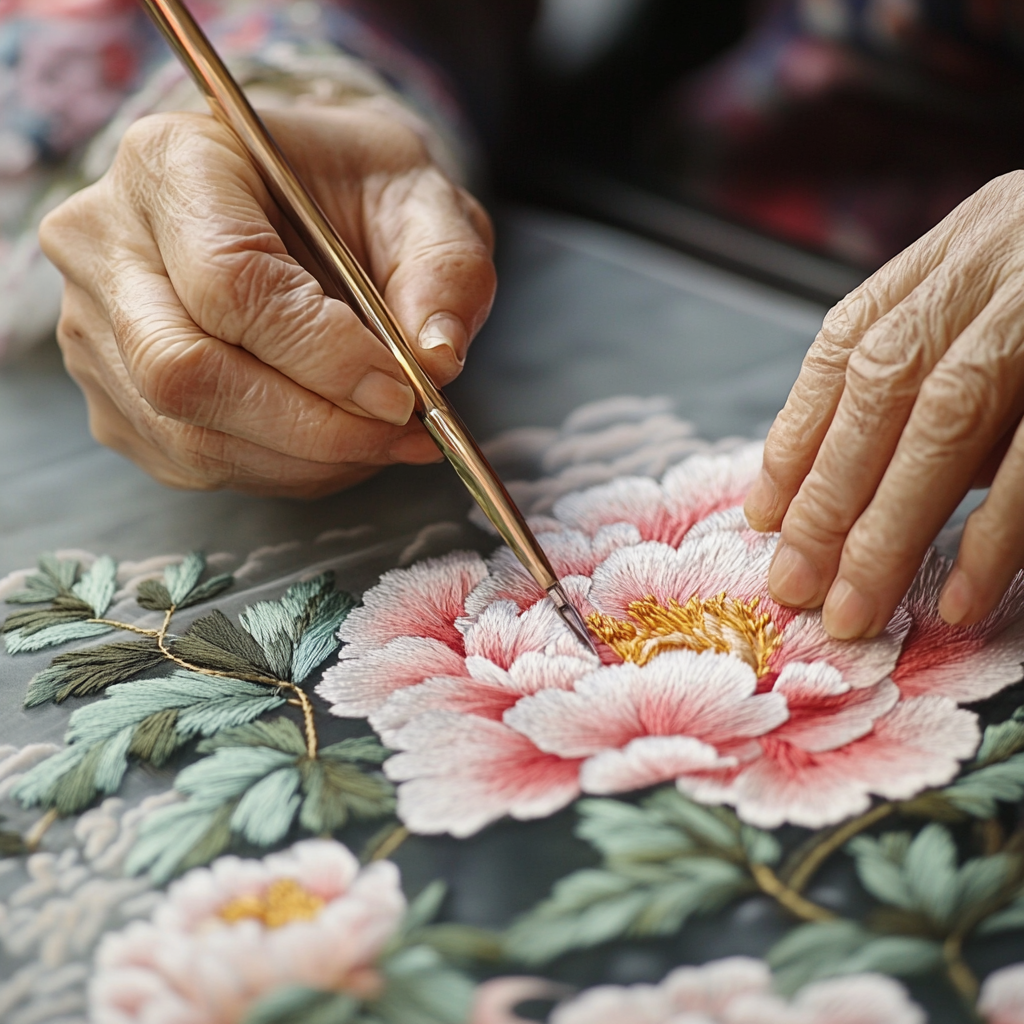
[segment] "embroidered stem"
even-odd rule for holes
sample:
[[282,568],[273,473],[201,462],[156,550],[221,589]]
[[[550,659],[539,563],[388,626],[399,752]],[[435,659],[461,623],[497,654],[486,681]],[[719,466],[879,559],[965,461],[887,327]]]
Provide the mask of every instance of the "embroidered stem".
[[799,862],[788,877],[788,886],[795,893],[801,893],[813,876],[829,857],[856,835],[892,814],[896,809],[896,804],[885,802],[852,819],[834,830],[812,848],[806,857]]
[[387,836],[370,858],[370,862],[373,862],[386,859],[394,853],[410,835],[409,830],[404,826],[398,826]]
[[973,1010],[978,996],[979,986],[977,978],[962,957],[962,947],[965,936],[964,930],[958,929],[946,938],[942,949],[947,975],[951,983],[969,1007]]
[[24,837],[25,847],[32,852],[37,850],[45,834],[59,816],[56,808],[51,808],[31,827]]
[[750,864],[749,868],[754,879],[762,891],[773,898],[782,906],[801,919],[814,922],[832,921],[838,917],[835,913],[808,900],[790,886],[784,884],[769,867],[763,864]]
[[148,629],[136,626],[116,620],[111,620],[103,618],[92,618],[85,621],[92,623],[107,625],[121,631],[126,631],[149,637],[156,637],[160,634],[158,630]]

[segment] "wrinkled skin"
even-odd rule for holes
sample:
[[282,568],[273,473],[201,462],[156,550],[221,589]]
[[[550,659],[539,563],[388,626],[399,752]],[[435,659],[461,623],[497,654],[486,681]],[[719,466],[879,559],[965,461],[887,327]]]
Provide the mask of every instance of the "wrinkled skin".
[[[66,277],[58,336],[68,370],[86,394],[93,435],[168,485],[200,489],[227,487],[260,494],[315,497],[354,483],[391,462],[434,462],[441,456],[413,413],[413,396],[397,363],[343,302],[325,296],[311,261],[232,135],[207,114],[177,113],[143,118],[127,132],[111,170],[98,183],[74,195],[45,219],[39,234],[44,251]],[[437,168],[407,117],[380,100],[370,104],[264,113],[266,122],[307,186],[375,280],[433,378],[442,385],[459,374],[469,343],[489,312],[495,286],[491,226],[481,207]]]
[[997,178],[966,200],[929,233],[882,268],[828,313],[786,404],[767,438],[763,471],[747,501],[746,512],[756,528],[783,532],[768,581],[776,599],[797,607],[822,607],[826,629],[840,639],[878,634],[907,590],[926,550],[969,488],[991,484],[991,491],[967,521],[956,565],[943,590],[939,610],[949,624],[976,623],[996,605],[1024,558],[1024,298],[1024,171]]

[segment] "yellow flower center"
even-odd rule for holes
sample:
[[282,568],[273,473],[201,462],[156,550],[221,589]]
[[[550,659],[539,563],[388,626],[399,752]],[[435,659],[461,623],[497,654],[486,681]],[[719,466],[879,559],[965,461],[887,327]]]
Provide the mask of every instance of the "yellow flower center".
[[269,928],[278,928],[296,921],[312,920],[318,915],[325,902],[322,898],[308,891],[292,878],[276,879],[264,892],[243,895],[232,900],[220,909],[219,916],[230,924],[246,919],[256,920]]
[[731,654],[745,661],[759,677],[767,673],[769,659],[782,643],[768,612],[758,612],[759,597],[744,601],[728,597],[723,593],[706,600],[693,595],[683,604],[672,598],[665,607],[651,595],[633,602],[627,608],[628,619],[622,620],[595,612],[587,617],[587,623],[594,636],[609,646],[625,661],[644,666],[663,651],[684,649],[700,653],[707,651]]

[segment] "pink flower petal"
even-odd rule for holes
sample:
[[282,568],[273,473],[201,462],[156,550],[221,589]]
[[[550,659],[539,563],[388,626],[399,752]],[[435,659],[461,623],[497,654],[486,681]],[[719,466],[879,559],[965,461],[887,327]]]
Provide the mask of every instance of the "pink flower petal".
[[774,694],[755,695],[756,678],[751,668],[731,656],[685,651],[665,652],[643,667],[629,663],[600,669],[577,682],[574,692],[548,690],[522,700],[505,714],[505,722],[533,740],[539,748],[568,757],[587,757],[606,749],[621,747],[641,736],[692,736],[716,746],[767,733],[785,720],[787,713],[784,697]]
[[959,761],[973,755],[980,738],[976,715],[958,708],[948,698],[924,697],[902,702],[878,720],[871,734],[835,750],[812,753],[767,736],[761,739],[765,755],[742,768],[733,780],[726,784],[712,777],[684,776],[677,781],[680,788],[698,800],[733,803],[743,820],[763,828],[775,828],[786,822],[812,828],[824,827],[868,809],[871,793],[890,799],[909,799],[924,789],[949,782],[960,768]]
[[602,795],[636,790],[686,774],[734,767],[739,763],[735,757],[722,757],[714,747],[688,736],[646,736],[631,741],[622,749],[604,750],[584,762],[580,770],[580,782],[583,792]]
[[928,555],[905,602],[913,622],[892,677],[905,697],[932,694],[946,696],[961,703],[968,703],[989,697],[1024,677],[1024,573],[1018,573],[1009,590],[995,610],[980,623],[967,628],[948,626],[938,615],[938,597],[952,564],[933,550]]
[[999,969],[988,976],[983,982],[978,1003],[978,1010],[988,1024],[1024,1024],[1024,964],[1018,963]]
[[577,680],[592,670],[594,659],[529,654],[523,655],[507,672],[483,658],[471,657],[465,661],[471,676],[433,678],[420,685],[396,692],[369,720],[384,742],[390,745],[396,738],[396,732],[420,714],[430,711],[452,711],[497,721],[523,696],[548,688],[571,689]]
[[455,620],[464,614],[466,595],[486,576],[487,570],[482,558],[475,552],[457,551],[442,557],[385,573],[378,584],[363,595],[363,606],[352,611],[339,630],[339,637],[349,645],[342,652],[342,658],[351,658],[371,653],[397,637],[411,636],[438,640],[460,654],[464,652],[462,635],[455,626]]
[[486,825],[506,815],[522,820],[548,816],[572,801],[579,794],[579,760],[567,760],[540,751],[529,739],[498,722],[447,712],[429,712],[419,716],[399,732],[396,743],[403,751],[384,764],[388,777],[401,783],[398,793],[398,814],[412,832],[431,834],[447,832],[459,839],[473,834]]
[[357,658],[344,659],[328,668],[315,692],[331,704],[330,713],[343,718],[366,718],[382,707],[392,694],[405,688],[415,686],[434,676],[461,676],[466,674],[465,658],[438,640],[409,636],[394,639],[381,649],[370,651]]
[[909,615],[904,611],[898,611],[886,628],[875,638],[841,642],[831,637],[822,627],[820,611],[801,612],[784,628],[782,645],[769,660],[769,666],[774,671],[781,672],[785,666],[792,662],[808,663],[825,662],[837,669],[846,685],[855,688],[873,686],[891,673],[899,657],[902,643],[911,625]]
[[[586,652],[558,616],[553,603],[545,598],[522,612],[513,601],[502,600],[488,606],[474,622],[464,620],[459,624],[465,624],[467,654],[483,657],[504,668],[508,668],[526,652],[542,652],[552,655],[583,656]],[[566,577],[562,579],[567,594],[584,616],[592,609],[588,601],[580,596],[580,590],[589,589],[589,581],[576,577]]]
[[851,690],[838,670],[822,661],[809,665],[797,663],[786,666],[775,685],[774,691],[786,697],[790,718],[771,734],[773,739],[783,741],[808,752],[821,752],[835,749],[868,734],[878,719],[892,709],[900,698],[898,688],[887,679],[872,687]]

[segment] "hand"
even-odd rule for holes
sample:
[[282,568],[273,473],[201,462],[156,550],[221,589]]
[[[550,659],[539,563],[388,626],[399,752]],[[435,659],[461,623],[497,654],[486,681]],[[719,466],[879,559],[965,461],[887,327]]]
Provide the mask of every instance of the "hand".
[[983,503],[967,519],[956,564],[943,589],[939,609],[947,623],[969,625],[984,617],[997,603],[1024,559],[1024,430],[1018,428],[1024,409],[1024,171],[995,179],[963,203],[929,233],[882,268],[828,313],[786,404],[767,438],[762,473],[747,499],[746,512],[755,528],[782,532],[769,577],[770,591],[780,602],[800,607],[822,607],[825,628],[839,639],[878,634],[913,580],[927,548],[970,487],[992,485]]
[[[68,369],[87,396],[92,434],[168,485],[202,489],[229,487],[254,493],[314,497],[350,485],[391,462],[435,462],[441,454],[413,414],[413,394],[395,360],[343,302],[325,296],[313,263],[231,133],[206,114],[177,113],[144,118],[128,130],[111,170],[96,184],[76,194],[46,218],[40,230],[41,246],[66,279],[58,336]],[[490,224],[482,208],[437,169],[407,118],[381,113],[380,102],[371,107],[301,108],[265,113],[265,120],[299,175],[373,277],[434,380],[443,385],[459,373],[471,339],[489,313],[495,285]]]

